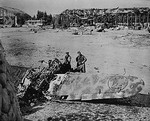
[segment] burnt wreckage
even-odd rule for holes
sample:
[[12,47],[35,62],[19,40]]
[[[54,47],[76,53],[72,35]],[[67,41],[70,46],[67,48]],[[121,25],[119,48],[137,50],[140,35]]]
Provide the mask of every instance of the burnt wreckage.
[[145,85],[143,80],[138,78],[139,77],[132,76],[128,76],[116,74],[108,75],[96,73],[91,74],[87,73],[82,73],[76,72],[79,70],[77,69],[71,71],[73,72],[65,72],[65,68],[64,68],[62,63],[57,59],[55,59],[49,63],[49,67],[44,68],[40,70],[36,68],[28,69],[27,68],[20,72],[23,76],[20,76],[20,80],[21,82],[17,85],[18,93],[17,95],[21,101],[23,101],[28,104],[34,103],[34,102],[47,99],[58,99],[74,101],[76,100],[81,101],[103,100],[103,99],[107,100],[114,99],[122,99],[134,96],[134,95],[139,94]]

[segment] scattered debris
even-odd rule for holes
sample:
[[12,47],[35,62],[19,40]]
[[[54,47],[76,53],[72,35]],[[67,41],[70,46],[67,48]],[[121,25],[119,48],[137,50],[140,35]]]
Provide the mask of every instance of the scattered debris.
[[94,67],[95,70],[99,70],[99,68],[98,67]]
[[119,42],[120,44],[125,46],[126,44],[126,46],[137,47],[145,47],[150,46],[150,39],[149,41],[150,35],[149,34],[145,35],[144,33],[144,35],[140,34],[138,36],[133,34],[134,33],[127,33],[129,34],[114,37],[114,39],[119,39]]

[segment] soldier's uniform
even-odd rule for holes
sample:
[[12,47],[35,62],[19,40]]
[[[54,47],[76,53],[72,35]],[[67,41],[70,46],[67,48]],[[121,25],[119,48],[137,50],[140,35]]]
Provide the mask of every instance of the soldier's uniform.
[[82,52],[77,52],[81,54],[79,55],[78,55],[76,59],[77,65],[77,70],[79,70],[79,72],[85,73],[86,71],[85,67],[85,63],[87,60],[85,56],[80,53]]
[[64,64],[66,71],[66,72],[71,70],[71,57],[68,52],[67,54],[66,52],[66,55],[64,59]]

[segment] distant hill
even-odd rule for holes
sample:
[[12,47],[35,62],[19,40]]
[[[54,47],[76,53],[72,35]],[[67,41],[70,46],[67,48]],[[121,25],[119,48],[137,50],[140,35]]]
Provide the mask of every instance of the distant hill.
[[4,7],[0,7],[2,8],[12,12],[12,13],[16,14],[17,13],[26,14],[26,13],[16,8],[6,7],[8,6],[2,6]]
[[[28,14],[23,11],[19,9],[10,7],[4,6],[0,7],[4,9],[5,9],[15,14],[19,14],[17,13],[22,14]],[[30,16],[29,13],[28,15]]]

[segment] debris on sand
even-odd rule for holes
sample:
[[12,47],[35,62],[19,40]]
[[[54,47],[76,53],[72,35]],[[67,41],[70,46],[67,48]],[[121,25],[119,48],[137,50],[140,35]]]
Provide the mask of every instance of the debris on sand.
[[99,68],[98,67],[94,67],[95,70],[99,70]]
[[71,34],[75,35],[79,35],[79,33],[77,32],[75,32]]
[[98,32],[104,32],[106,31],[102,28],[98,28],[97,31]]
[[146,34],[138,34],[138,36],[133,34],[134,33],[129,33],[123,36],[119,36],[114,38],[115,39],[119,39],[119,43],[122,45],[124,45],[132,47],[146,47],[150,46],[150,35],[148,34],[144,35]]

